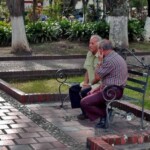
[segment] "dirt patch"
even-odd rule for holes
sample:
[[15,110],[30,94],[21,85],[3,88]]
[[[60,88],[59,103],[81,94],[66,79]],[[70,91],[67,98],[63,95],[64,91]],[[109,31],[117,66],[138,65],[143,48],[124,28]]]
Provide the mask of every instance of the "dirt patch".
[[[55,56],[60,55],[64,56],[69,55],[85,55],[89,49],[88,47],[88,43],[80,42],[81,41],[76,41],[60,40],[62,41],[57,41],[46,43],[34,44],[30,44],[30,46],[32,50],[32,54],[33,56],[46,55]],[[149,46],[150,48],[150,43],[138,42],[135,43],[130,43],[130,49],[135,49],[135,52],[150,52]],[[0,47],[0,56],[15,56],[19,54],[12,54],[11,51],[11,47]],[[22,53],[18,55],[24,55],[26,54]]]
[[[65,40],[61,41],[47,43],[33,44],[35,45],[31,44],[30,46],[32,49],[32,55],[73,55],[82,54],[86,54],[88,50],[88,43],[77,42],[73,42]],[[12,54],[11,51],[11,47],[0,47],[0,55],[3,56],[14,56],[17,54]],[[23,53],[22,55],[24,55]]]

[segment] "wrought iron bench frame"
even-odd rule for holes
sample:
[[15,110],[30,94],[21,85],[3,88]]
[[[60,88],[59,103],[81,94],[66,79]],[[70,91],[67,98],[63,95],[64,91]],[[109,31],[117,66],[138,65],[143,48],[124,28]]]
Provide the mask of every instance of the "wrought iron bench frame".
[[68,77],[66,73],[65,74],[65,70],[61,69],[59,69],[58,71],[57,69],[56,76],[56,80],[60,83],[58,88],[59,92],[59,96],[61,103],[60,107],[63,108],[64,106],[64,102],[69,96],[69,94],[67,94],[64,98],[62,95],[61,89],[63,85],[68,85],[66,86],[70,87],[74,84],[77,84],[77,82],[67,82]]
[[[144,62],[144,58],[141,59],[143,60],[139,60],[137,56],[135,56],[134,52],[127,49],[124,49],[124,53],[126,50],[126,55],[127,53],[127,52],[133,56],[140,64],[141,65],[128,64],[128,73],[130,76],[128,77],[128,81],[132,82],[132,84],[135,83],[138,85],[129,85],[127,82],[127,85],[123,88],[138,92],[141,94],[142,98],[143,99],[138,99],[131,97],[127,95],[123,95],[122,99],[120,100],[116,99],[116,91],[112,91],[111,86],[108,86],[104,88],[103,96],[106,101],[106,128],[109,128],[110,124],[109,109],[110,107],[112,110],[112,103],[120,101],[128,101],[141,102],[141,127],[143,130],[144,126],[143,122],[144,118],[144,106],[146,90],[147,90],[148,81],[150,73],[150,65],[146,65]],[[137,76],[139,77],[143,77],[144,79],[140,80],[142,79],[137,78]],[[110,97],[111,97],[111,99],[107,98]],[[113,96],[112,98],[112,94],[113,92]],[[126,57],[127,56],[123,57],[126,58]],[[140,67],[140,71],[139,69]],[[136,79],[135,77],[136,75]]]

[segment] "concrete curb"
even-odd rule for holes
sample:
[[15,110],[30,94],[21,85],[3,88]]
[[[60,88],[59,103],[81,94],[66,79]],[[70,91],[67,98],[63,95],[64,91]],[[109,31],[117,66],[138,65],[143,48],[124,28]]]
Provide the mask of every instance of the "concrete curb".
[[[36,56],[32,55],[34,56],[30,55],[22,55],[18,56],[0,56],[0,61],[14,61],[12,60],[16,61],[19,60],[17,61],[24,60],[45,60],[60,59],[73,59],[84,58],[87,56],[85,55],[68,55],[64,56],[60,55],[52,56],[46,55],[48,56],[42,55]],[[150,55],[150,52],[135,52],[134,54],[137,56],[145,56]],[[131,54],[127,54],[127,56],[131,56]]]
[[87,56],[85,55],[73,55],[59,56],[41,56],[43,55],[39,56],[35,56],[29,55],[30,56],[23,55],[25,56],[3,56],[5,57],[1,56],[0,59],[0,61],[13,61],[28,60],[46,60],[61,59],[75,59],[84,58]]

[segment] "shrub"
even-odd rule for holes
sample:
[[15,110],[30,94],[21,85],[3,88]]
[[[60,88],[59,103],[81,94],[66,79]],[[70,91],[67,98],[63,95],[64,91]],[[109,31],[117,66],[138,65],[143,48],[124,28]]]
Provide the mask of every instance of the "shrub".
[[[48,20],[43,22],[44,21],[38,21],[34,23],[28,23],[26,26],[26,32],[28,40],[31,43],[41,43],[60,39],[61,38],[70,39],[68,40],[73,40],[88,41],[91,35],[96,34],[100,35],[103,38],[108,38],[109,36],[109,26],[106,22],[105,20],[102,20],[95,22],[82,23],[78,21],[75,21],[71,22],[67,19],[63,19],[60,21],[49,20],[51,19]],[[136,19],[130,19],[128,23],[128,31],[129,41],[136,41],[143,40],[144,22],[141,21]],[[10,45],[11,41],[11,28],[9,23],[4,22],[0,21],[0,45]]]
[[96,22],[92,25],[93,27],[93,31],[95,28],[95,33],[99,35],[103,38],[109,38],[109,26],[105,20],[100,20],[102,21]]
[[59,24],[57,23],[59,22],[53,21],[55,22],[50,21],[46,21],[42,22],[43,21],[38,21],[35,23],[31,23],[27,25],[26,24],[26,29],[27,37],[29,41],[29,42],[34,43],[41,43],[49,41],[56,40],[61,36],[62,31]]
[[136,19],[132,19],[128,21],[128,33],[129,41],[142,41],[143,39],[144,24],[144,22],[140,20]]
[[109,34],[109,28],[108,24],[104,21],[95,22],[85,23],[81,23],[77,21],[75,22],[73,22],[70,28],[67,32],[68,36],[68,39],[74,40],[78,40],[85,41],[89,40],[90,36],[94,34],[97,34],[104,38],[108,38]]
[[62,19],[60,22],[59,20],[59,24],[62,30],[62,38],[67,38],[67,34],[66,34],[68,29],[71,27],[71,22],[67,19],[66,18]]
[[9,24],[5,22],[0,21],[0,44],[1,46],[5,46],[10,45],[11,41],[11,29],[10,24]]

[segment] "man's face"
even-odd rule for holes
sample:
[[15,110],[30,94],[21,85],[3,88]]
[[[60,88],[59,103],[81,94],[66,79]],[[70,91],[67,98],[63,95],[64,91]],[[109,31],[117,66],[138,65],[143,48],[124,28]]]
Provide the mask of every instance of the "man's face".
[[98,49],[97,46],[98,41],[97,40],[96,38],[92,38],[91,40],[90,38],[89,47],[90,51],[94,54],[96,54]]

